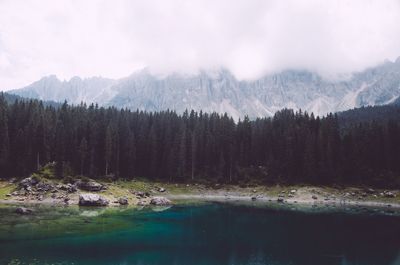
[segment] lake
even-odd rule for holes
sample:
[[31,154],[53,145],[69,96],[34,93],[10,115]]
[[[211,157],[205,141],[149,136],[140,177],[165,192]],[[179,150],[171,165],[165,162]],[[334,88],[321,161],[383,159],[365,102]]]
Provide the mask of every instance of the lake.
[[97,209],[73,207],[56,207],[44,206],[36,207],[33,216],[20,216],[14,213],[15,206],[0,206],[0,264],[70,264],[101,265],[105,264],[170,265],[248,265],[252,264],[285,265],[400,265],[400,215],[394,211],[375,210],[361,207],[347,208],[309,207],[304,209],[299,206],[281,206],[274,203],[263,205],[224,203],[209,203],[193,204],[187,203],[167,208],[111,208]]

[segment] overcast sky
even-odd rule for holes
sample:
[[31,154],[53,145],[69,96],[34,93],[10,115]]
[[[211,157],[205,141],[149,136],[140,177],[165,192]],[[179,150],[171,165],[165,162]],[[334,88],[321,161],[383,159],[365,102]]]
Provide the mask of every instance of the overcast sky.
[[126,76],[146,66],[156,73],[166,73],[174,71],[194,72],[200,69],[214,69],[222,66],[228,68],[240,79],[250,79],[287,68],[312,70],[328,76],[357,71],[381,63],[386,59],[395,60],[400,54],[400,0],[292,0],[103,0],[0,0],[0,90],[22,87],[46,75],[55,74],[63,80],[76,75],[83,77],[98,76],[117,78]]

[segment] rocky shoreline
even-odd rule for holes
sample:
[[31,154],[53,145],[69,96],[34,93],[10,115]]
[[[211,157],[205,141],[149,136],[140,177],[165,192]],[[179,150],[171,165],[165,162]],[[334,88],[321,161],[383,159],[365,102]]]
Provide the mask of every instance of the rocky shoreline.
[[296,186],[289,187],[281,186],[266,187],[262,186],[241,188],[236,186],[228,185],[223,186],[218,184],[211,186],[196,184],[165,184],[165,186],[149,182],[139,186],[137,182],[112,183],[103,183],[88,179],[81,179],[68,183],[62,183],[52,180],[30,177],[19,181],[0,182],[0,188],[9,185],[12,189],[4,198],[0,198],[0,203],[15,204],[48,204],[65,206],[69,205],[92,206],[109,206],[132,205],[136,206],[157,205],[170,205],[172,201],[190,200],[221,201],[244,200],[262,203],[267,202],[274,202],[283,204],[327,205],[334,206],[353,205],[390,208],[400,209],[399,190],[380,190],[369,188],[343,188]]
[[[106,206],[127,205],[131,204],[140,206],[151,205],[170,205],[171,201],[164,197],[151,195],[147,192],[132,190],[127,191],[128,194],[118,196],[115,194],[108,192],[108,185],[91,180],[87,181],[78,180],[72,183],[59,183],[55,181],[39,179],[33,177],[29,177],[17,182],[11,180],[8,184],[16,186],[13,191],[6,194],[4,199],[0,199],[0,203],[7,204],[47,204],[67,206],[69,205],[90,206]],[[18,210],[22,214],[28,213],[23,207]],[[165,189],[161,187],[159,191],[164,193]]]

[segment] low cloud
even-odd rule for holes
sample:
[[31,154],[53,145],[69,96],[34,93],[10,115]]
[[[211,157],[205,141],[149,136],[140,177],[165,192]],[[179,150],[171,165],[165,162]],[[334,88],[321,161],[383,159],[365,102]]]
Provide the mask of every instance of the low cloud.
[[359,71],[382,62],[386,59],[395,60],[400,54],[400,0],[238,0],[234,1],[224,0],[149,0],[143,1],[117,0],[113,1],[89,0],[30,1],[0,0],[0,90],[18,88],[49,74],[55,74],[64,79],[76,75],[85,77],[98,75],[115,78],[123,77],[143,67],[149,67],[154,73],[185,72],[193,73],[201,69],[212,69],[224,67],[230,70],[240,79],[251,79],[286,69],[303,69],[317,72],[325,76],[333,76]]

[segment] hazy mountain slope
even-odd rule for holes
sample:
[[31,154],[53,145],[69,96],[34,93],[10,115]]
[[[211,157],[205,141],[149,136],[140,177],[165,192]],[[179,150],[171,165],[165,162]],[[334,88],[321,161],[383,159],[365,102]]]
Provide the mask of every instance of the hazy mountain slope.
[[68,102],[77,104],[81,102],[96,102],[100,104],[105,104],[114,94],[111,87],[117,82],[115,80],[98,77],[94,77],[86,79],[82,79],[78,77],[74,77],[68,81],[60,81],[56,76],[52,75],[43,78],[24,88],[9,91],[9,93],[15,94],[24,97],[34,98],[44,100],[50,100],[60,102],[67,100]]
[[74,104],[78,104],[82,101],[89,103],[96,102],[104,106],[112,106],[153,111],[171,109],[181,113],[186,109],[202,110],[208,112],[214,111],[222,113],[226,112],[236,119],[247,115],[252,118],[272,115],[276,111],[283,108],[301,109],[318,115],[370,105],[380,105],[392,103],[400,96],[400,59],[395,62],[388,62],[355,74],[345,80],[339,81],[326,80],[317,74],[305,71],[299,71],[291,70],[269,75],[254,81],[239,81],[227,70],[223,69],[211,72],[203,71],[197,74],[189,75],[175,73],[167,76],[159,76],[153,75],[146,69],[135,73],[128,77],[117,80],[96,77],[87,79],[73,78],[69,81],[60,81],[54,76],[46,77],[24,88],[11,91],[11,93],[26,97],[31,97],[46,100],[62,101],[66,100]]

